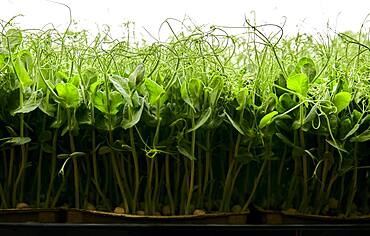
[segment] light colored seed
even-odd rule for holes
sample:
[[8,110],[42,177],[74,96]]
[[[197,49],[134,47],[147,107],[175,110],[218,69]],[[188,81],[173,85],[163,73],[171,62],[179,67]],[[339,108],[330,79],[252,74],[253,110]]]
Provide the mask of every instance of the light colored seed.
[[196,209],[195,211],[194,209],[193,215],[205,215],[206,213],[204,210],[200,209]]
[[124,208],[120,207],[117,207],[114,209],[114,213],[119,214],[124,214],[125,212]]
[[96,209],[95,205],[91,204],[92,203],[87,203],[86,208],[88,210],[92,210],[92,211],[96,210]]
[[167,216],[171,215],[171,209],[169,205],[165,205],[164,207],[163,205],[162,211],[162,215]]
[[234,205],[231,210],[232,212],[237,213],[241,212],[242,208],[240,205]]
[[23,202],[19,203],[16,205],[16,209],[23,209],[30,208],[28,204],[26,203]]
[[142,216],[146,215],[145,214],[145,212],[141,210],[136,211],[136,214]]

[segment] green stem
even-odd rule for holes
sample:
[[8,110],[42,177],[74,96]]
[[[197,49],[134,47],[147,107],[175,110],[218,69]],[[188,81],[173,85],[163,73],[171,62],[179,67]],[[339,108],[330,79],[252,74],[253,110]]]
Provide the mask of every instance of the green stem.
[[[303,152],[302,157],[303,178],[303,188],[302,199],[300,207],[301,212],[305,212],[308,202],[308,173],[307,156],[305,152]],[[305,149],[305,142],[303,130],[301,127],[300,132],[300,136],[301,148],[304,149]]]
[[[110,210],[111,208],[111,207],[106,197],[102,191],[99,184],[99,175],[97,165],[97,161],[96,142],[96,132],[95,127],[92,127],[92,155],[93,173],[93,183],[97,191],[99,196],[103,199],[103,202],[107,210]],[[92,112],[92,118],[94,121],[94,112]],[[95,205],[99,204],[97,203],[99,202],[95,202]]]
[[154,171],[155,175],[154,188],[152,204],[152,209],[150,210],[154,213],[157,208],[156,209],[157,204],[157,200],[159,197],[159,178],[158,163],[157,159],[154,159]]
[[10,152],[10,159],[9,163],[8,180],[7,187],[9,190],[12,185],[13,181],[13,170],[15,155],[15,148],[13,147],[11,147]]
[[[111,152],[112,165],[115,176],[119,189],[120,193],[123,200],[124,208],[126,213],[129,213],[129,208],[127,198],[122,181],[118,167],[118,164],[114,152]],[[112,146],[113,140],[113,135],[111,130],[109,130],[109,141]]]
[[48,189],[46,198],[45,202],[45,206],[47,209],[49,205],[51,200],[51,193],[53,189],[55,176],[56,168],[57,150],[58,128],[54,130],[52,145],[52,151],[51,164],[50,169],[51,167],[50,173],[50,177]]
[[197,195],[197,199],[196,208],[203,208],[203,187],[203,178],[202,180],[203,174],[203,167],[202,152],[201,148],[198,149],[197,160],[197,166],[198,174],[197,172],[198,178],[197,183],[198,181],[197,188],[198,188]]
[[252,191],[248,199],[242,208],[242,212],[246,211],[248,208],[250,204],[253,199],[254,196],[257,189],[257,187],[261,178],[266,165],[268,160],[269,159],[265,157],[259,172],[257,178],[255,179]]
[[[182,186],[180,182],[181,168],[181,163],[180,159],[175,159],[176,166],[175,164],[175,166],[176,168],[174,172],[175,177],[174,182],[174,201],[176,206],[176,202],[179,205],[181,205],[181,199],[179,199],[179,195],[181,194],[185,194],[186,193],[182,193]],[[181,207],[178,209],[182,210],[183,208]]]
[[203,186],[203,198],[205,197],[208,185],[210,169],[211,165],[211,145],[210,141],[211,131],[209,130],[207,130],[206,137],[206,146],[205,163],[204,181]]
[[166,186],[167,194],[169,201],[171,213],[171,215],[175,215],[175,205],[174,200],[172,194],[170,178],[170,170],[169,159],[170,157],[168,153],[166,153],[165,160],[165,172]]
[[130,128],[129,131],[130,141],[133,159],[134,161],[134,167],[135,173],[134,171],[135,179],[135,184],[133,197],[132,204],[132,209],[134,213],[136,210],[137,204],[137,200],[139,189],[139,180],[140,182],[139,175],[139,167],[138,156],[136,150],[135,140],[134,137],[133,128]]
[[[195,162],[193,158],[191,161],[190,159],[190,181],[189,185],[188,196],[185,209],[185,214],[190,214],[190,206],[192,198],[193,191],[194,185],[194,178],[195,166]],[[196,134],[194,129],[192,132],[192,133],[191,154],[194,159],[195,157],[195,148]],[[195,120],[193,115],[192,120],[192,127],[195,127]]]
[[63,177],[61,185],[60,185],[54,198],[51,205],[51,208],[55,208],[56,205],[58,201],[61,194],[65,187],[66,179],[69,177],[70,173],[70,168],[68,168],[64,176]]
[[82,200],[83,205],[82,205],[86,210],[87,205],[89,202],[89,197],[91,181],[89,180],[92,178],[91,173],[91,163],[89,159],[86,159],[86,168],[83,169],[86,169],[85,186],[86,184],[83,194],[83,202]]
[[[79,175],[78,164],[76,158],[77,157],[72,157],[73,168],[74,176],[74,186],[75,202],[75,206],[78,210],[80,207],[80,190],[79,181],[80,183]],[[67,114],[69,133],[70,147],[71,153],[74,153],[76,150],[75,146],[74,137],[72,133],[72,127],[71,112],[68,108],[67,110]]]
[[230,202],[233,190],[233,188],[232,179],[235,174],[234,172],[235,164],[236,166],[235,158],[238,154],[241,140],[242,136],[239,132],[236,141],[233,155],[230,155],[231,161],[229,165],[224,187],[222,200],[221,202],[219,211],[229,211],[230,209]]
[[43,151],[42,152],[43,146],[43,144],[41,144],[39,152],[38,168],[37,173],[37,188],[36,203],[36,207],[39,208],[40,208],[40,203],[41,185],[42,167]]
[[2,207],[3,208],[5,209],[8,208],[8,204],[6,200],[7,199],[3,188],[0,182],[0,195]]
[[268,160],[267,167],[267,194],[266,209],[268,209],[269,210],[271,206],[272,188],[271,177],[272,165],[272,161],[270,160]]
[[356,194],[358,182],[358,167],[357,169],[358,163],[357,153],[358,147],[358,142],[355,142],[354,146],[353,157],[354,167],[352,178],[351,187],[351,191],[349,191],[347,203],[346,214],[344,215],[348,216],[351,212],[353,204],[354,199]]
[[[26,164],[26,159],[25,146],[23,143],[21,146],[21,162],[18,174],[15,182],[14,185],[12,196],[13,207],[14,206],[17,204],[17,192],[18,186],[22,178]],[[23,138],[24,136],[24,115],[22,112],[20,115],[20,137]],[[22,105],[23,103],[23,99],[21,99],[22,101]],[[22,201],[22,199],[19,199],[19,201]],[[23,94],[21,97],[23,98]]]
[[[40,206],[40,202],[41,186],[42,168],[43,150],[43,143],[40,144],[39,155],[38,165],[37,178],[37,188],[36,203],[36,207],[39,208]],[[45,130],[46,120],[44,117],[42,124],[42,128],[43,132]]]
[[145,208],[146,213],[151,214],[153,214],[153,212],[151,212],[152,204],[152,187],[153,169],[153,165],[154,163],[152,158],[147,158],[147,182],[145,198],[146,198],[145,203]]

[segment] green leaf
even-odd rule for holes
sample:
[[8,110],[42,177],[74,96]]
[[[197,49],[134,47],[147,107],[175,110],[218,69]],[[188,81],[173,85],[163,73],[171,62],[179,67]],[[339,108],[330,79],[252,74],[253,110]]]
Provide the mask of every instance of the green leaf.
[[220,77],[222,76],[216,75],[218,76],[214,76],[211,80],[209,86],[211,90],[209,93],[209,102],[210,106],[215,106],[221,94],[223,87],[223,79]]
[[66,108],[76,108],[79,106],[80,100],[80,96],[79,91],[77,87],[70,83],[60,83],[55,86],[57,92],[59,97],[61,100],[61,105]]
[[60,83],[61,82],[69,82],[70,79],[69,78],[67,74],[63,71],[58,71],[55,73],[56,81]]
[[83,152],[74,152],[70,154],[70,157],[74,158],[79,157],[86,156],[87,154]]
[[273,111],[267,114],[260,120],[259,127],[261,129],[268,125],[272,122],[273,117],[277,115],[278,113],[277,111]]
[[302,148],[296,145],[292,142],[291,142],[289,138],[288,138],[284,135],[281,133],[276,133],[276,136],[285,144],[293,148],[294,148],[298,149],[303,150]]
[[114,75],[115,76],[110,76],[109,79],[118,92],[122,95],[125,101],[129,106],[133,106],[131,96],[131,92],[127,79]]
[[[157,105],[158,100],[160,99],[163,94],[165,94],[165,91],[162,86],[158,84],[154,81],[148,78],[146,78],[145,81],[145,85],[149,93],[149,103],[153,106]],[[160,100],[162,101],[160,102],[166,102],[164,101]]]
[[139,85],[142,81],[144,77],[145,71],[145,69],[144,64],[139,64],[131,74],[130,73],[129,80],[130,84],[134,85],[132,86]]
[[279,113],[283,113],[294,107],[294,106],[298,104],[292,99],[290,94],[286,93],[283,93],[279,98],[278,105],[277,103],[276,109]]
[[48,100],[45,98],[43,98],[41,104],[38,106],[40,110],[46,114],[51,117],[54,117],[54,112],[55,114],[56,109],[54,104],[50,104]]
[[198,120],[194,127],[193,127],[186,132],[191,132],[201,127],[201,126],[205,124],[211,115],[212,111],[211,107],[208,107],[207,109]]
[[97,80],[91,84],[89,89],[91,94],[94,95],[96,93],[98,86],[100,86],[103,82],[103,80]]
[[308,78],[306,74],[300,73],[298,74],[294,74],[288,77],[287,80],[287,88],[293,90],[304,98],[307,96],[308,88]]
[[27,137],[12,137],[8,138],[0,139],[0,141],[5,141],[4,143],[0,145],[0,147],[4,146],[4,145],[8,144],[16,146],[23,145],[29,143],[31,140],[31,138]]
[[245,134],[244,132],[238,124],[225,112],[224,112],[226,115],[228,119],[232,125],[240,134],[245,135]]
[[119,92],[115,91],[112,91],[110,94],[110,114],[112,115],[116,115],[119,111],[119,105],[120,107],[123,103],[124,102]]
[[351,114],[351,118],[353,123],[358,123],[361,117],[362,117],[362,113],[359,111],[355,109],[354,109]]
[[132,114],[131,115],[131,119],[129,120],[123,119],[121,124],[124,129],[127,129],[132,127],[137,124],[140,120],[144,106],[145,103],[143,101],[140,109]]
[[196,160],[196,158],[189,153],[185,147],[178,145],[177,148],[179,152],[190,160]]
[[302,73],[306,74],[310,81],[311,81],[315,78],[316,74],[316,69],[314,61],[310,58],[306,57],[304,57],[300,59],[296,66],[296,69],[295,69],[297,73]]
[[305,124],[309,122],[312,122],[317,116],[317,112],[318,104],[320,103],[316,103],[311,109],[307,115],[304,119],[303,124]]
[[335,95],[333,102],[337,109],[337,113],[341,112],[343,110],[347,107],[348,107],[350,103],[352,98],[351,99],[351,94],[347,92],[340,92]]
[[28,86],[32,85],[33,81],[31,80],[29,75],[27,71],[24,66],[23,62],[19,59],[21,58],[18,58],[14,60],[14,67],[15,71],[23,89],[24,89]]
[[80,77],[79,75],[75,75],[71,77],[68,82],[76,86],[76,87],[79,86],[80,82]]
[[187,89],[188,87],[188,93],[193,105],[195,109],[199,110],[197,111],[201,110],[201,99],[203,96],[203,87],[202,82],[200,79],[196,79],[194,78],[190,80],[189,79]]
[[59,159],[63,159],[76,158],[86,156],[87,154],[83,152],[74,152],[70,154],[60,154],[57,156]]
[[181,97],[184,101],[186,103],[195,111],[196,111],[194,106],[189,96],[188,91],[188,87],[186,82],[183,82],[181,85],[180,89]]
[[18,113],[28,113],[34,110],[38,107],[40,106],[42,99],[39,97],[43,94],[39,91],[34,91],[29,98],[25,101],[24,102],[22,107],[18,107],[18,108],[10,112],[13,116]]
[[3,47],[5,48],[9,48],[11,52],[14,52],[21,43],[22,41],[22,34],[20,30],[16,29],[9,29],[6,33],[4,38],[3,39]]
[[107,105],[107,100],[104,93],[101,91],[97,91],[94,95],[93,97],[94,107],[98,109],[100,111],[104,113],[108,114]]
[[237,110],[242,110],[242,108],[246,106],[246,103],[249,92],[248,92],[247,88],[244,88],[240,90],[237,95],[236,98],[239,105],[236,109]]
[[348,151],[347,151],[341,146],[344,146],[337,141],[333,142],[335,141],[326,139],[327,144],[328,143],[335,148],[343,152],[348,153]]
[[343,139],[344,140],[351,136],[352,135],[359,129],[360,125],[361,124],[355,124],[353,127],[346,135]]
[[99,155],[103,155],[108,154],[113,152],[111,151],[113,151],[111,147],[107,146],[101,146],[100,148],[99,146],[98,153]]
[[86,86],[88,87],[90,86],[98,80],[98,74],[95,68],[89,68],[85,69],[82,75],[83,80]]
[[339,138],[341,138],[341,140],[345,140],[343,139],[347,138],[347,134],[350,132],[353,127],[352,126],[351,119],[349,118],[345,118],[347,119],[342,119],[340,122],[339,134]]
[[370,129],[368,129],[366,130],[360,134],[356,136],[351,138],[350,141],[353,142],[365,142],[370,140]]

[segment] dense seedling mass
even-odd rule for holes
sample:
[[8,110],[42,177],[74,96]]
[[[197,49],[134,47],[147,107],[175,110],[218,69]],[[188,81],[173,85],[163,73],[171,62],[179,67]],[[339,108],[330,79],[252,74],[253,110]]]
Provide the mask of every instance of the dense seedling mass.
[[[269,209],[298,211],[304,213],[346,216],[369,213],[369,160],[370,120],[369,107],[370,49],[369,35],[365,33],[330,35],[314,38],[308,35],[283,37],[281,29],[273,25],[260,27],[247,24],[238,35],[227,34],[228,28],[213,27],[207,31],[199,26],[174,35],[165,42],[159,42],[149,45],[132,43],[127,39],[113,40],[108,32],[102,32],[91,41],[85,31],[25,30],[16,28],[9,22],[3,22],[1,27],[0,56],[0,208],[12,208],[22,201],[33,207],[53,207],[64,206],[112,211],[117,207],[121,207],[119,212],[172,215],[193,213],[196,208],[211,211],[246,211],[253,204]],[[276,29],[277,33],[269,35],[261,33],[265,28]]]

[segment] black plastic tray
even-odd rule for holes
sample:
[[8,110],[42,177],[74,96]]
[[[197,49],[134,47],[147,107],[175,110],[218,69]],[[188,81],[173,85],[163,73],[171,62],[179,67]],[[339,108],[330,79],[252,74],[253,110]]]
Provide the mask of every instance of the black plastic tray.
[[193,236],[197,235],[208,236],[216,235],[231,236],[241,235],[245,236],[256,235],[283,235],[292,236],[313,235],[318,236],[331,235],[335,236],[342,235],[370,235],[370,224],[321,224],[299,225],[232,225],[208,224],[202,225],[198,224],[194,225],[190,224],[103,224],[88,224],[44,223],[0,223],[0,236],[11,235],[45,235],[49,236],[70,235],[77,235],[122,236],[136,236],[140,235],[151,236],[158,235],[163,236],[167,235],[176,236],[182,235]]

